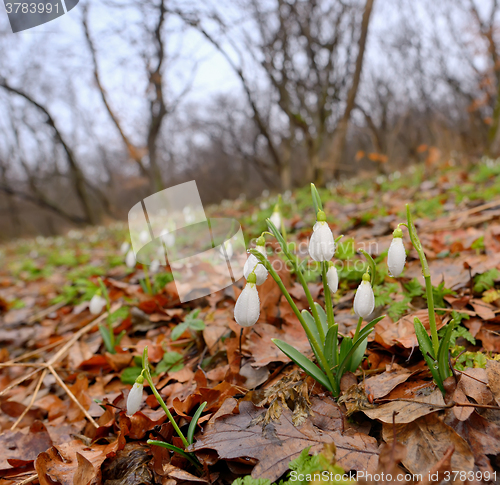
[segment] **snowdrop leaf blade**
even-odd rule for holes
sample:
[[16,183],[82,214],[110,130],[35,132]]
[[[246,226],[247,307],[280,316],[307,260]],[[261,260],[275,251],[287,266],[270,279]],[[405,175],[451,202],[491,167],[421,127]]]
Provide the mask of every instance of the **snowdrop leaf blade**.
[[314,304],[315,306],[321,322],[325,335],[327,334],[328,330],[327,316],[322,306],[315,302]]
[[439,349],[438,354],[438,369],[442,380],[445,380],[450,375],[448,357],[449,346],[452,333],[454,329],[455,325],[455,321],[453,318],[448,324],[445,334],[441,340]]
[[319,341],[319,334],[316,323],[313,317],[310,312],[304,309],[301,313],[310,331],[314,334],[315,338]]
[[338,348],[337,350],[338,330],[338,324],[334,324],[328,331],[326,335],[325,342],[324,352],[329,364],[331,369],[337,365],[337,356]]
[[109,330],[103,325],[99,325],[99,330],[101,334],[106,350],[110,353],[114,353],[114,349],[112,345],[111,335],[110,337]]
[[206,400],[205,402],[201,403],[194,415],[190,423],[187,434],[187,440],[189,444],[192,444],[194,440],[194,435],[197,423],[203,411],[207,404]]
[[362,361],[367,347],[367,339],[364,339],[353,353],[350,359],[349,365],[347,370],[352,371],[350,372],[355,372],[357,368],[358,368]]
[[333,390],[326,375],[311,361],[293,347],[287,343],[278,339],[272,339],[276,346],[295,363],[304,370],[305,373],[324,386],[328,390],[333,393]]
[[431,341],[423,325],[419,319],[415,317],[414,322],[414,326],[417,338],[418,343],[422,354],[427,365],[432,375],[435,382],[443,394],[445,393],[443,383],[438,369],[436,368],[438,364],[434,358],[434,353]]

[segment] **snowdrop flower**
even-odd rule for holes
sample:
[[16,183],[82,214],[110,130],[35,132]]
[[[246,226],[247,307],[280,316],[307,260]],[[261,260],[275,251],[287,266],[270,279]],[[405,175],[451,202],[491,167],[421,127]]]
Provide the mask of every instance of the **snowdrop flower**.
[[359,318],[365,318],[369,316],[373,311],[375,306],[375,300],[373,291],[370,280],[370,275],[367,271],[363,276],[361,284],[359,285],[355,295],[353,307],[354,307],[354,311]]
[[398,226],[393,233],[393,239],[390,246],[388,253],[388,258],[387,262],[390,273],[394,277],[398,277],[403,271],[406,259],[406,254],[402,238],[403,236],[402,230]]
[[96,315],[101,314],[102,310],[106,304],[106,299],[97,294],[95,294],[90,301],[89,306],[89,310],[91,314]]
[[338,279],[338,273],[336,268],[333,263],[330,262],[329,265],[326,276],[327,276],[328,287],[332,293],[336,293],[338,289],[339,280]]
[[[262,285],[267,278],[268,272],[264,265],[262,265],[256,257],[252,254],[250,254],[244,266],[244,275],[247,280],[249,276],[253,271],[256,276],[256,285]],[[256,242],[256,250],[260,252],[263,256],[267,258],[265,246],[265,240],[263,236],[260,236]]]
[[260,313],[260,302],[258,292],[256,286],[256,277],[255,273],[251,273],[248,277],[246,285],[239,297],[234,308],[234,316],[237,323],[243,327],[249,327],[254,325],[258,320]]
[[274,208],[273,212],[270,218],[270,221],[275,225],[278,230],[280,230],[282,220],[280,210],[278,204],[276,204]]
[[140,408],[142,400],[144,378],[141,373],[136,380],[128,396],[127,401],[127,415],[131,416],[135,414]]
[[126,257],[126,265],[130,268],[134,268],[136,265],[136,258],[134,253],[132,249],[130,249],[127,254]]
[[326,214],[320,209],[317,216],[317,221],[313,228],[313,233],[309,242],[309,253],[313,260],[318,261],[328,261],[333,257],[336,247],[332,232],[329,227],[326,221]]
[[128,252],[130,248],[130,244],[126,241],[124,241],[121,246],[120,249],[121,254],[125,254],[124,255]]
[[160,266],[160,262],[158,259],[154,259],[151,263],[149,267],[149,271],[152,273],[157,273],[159,270]]

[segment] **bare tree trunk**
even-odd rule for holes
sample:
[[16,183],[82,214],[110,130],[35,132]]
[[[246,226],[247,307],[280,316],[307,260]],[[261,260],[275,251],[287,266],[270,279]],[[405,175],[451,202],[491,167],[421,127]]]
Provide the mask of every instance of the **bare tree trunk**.
[[352,83],[348,93],[345,109],[343,115],[336,128],[331,149],[330,171],[334,176],[344,150],[351,113],[355,106],[355,101],[361,77],[361,75],[370,19],[373,7],[374,0],[366,0],[365,8],[363,14],[361,26],[361,31],[358,44],[358,51]]
[[87,222],[94,225],[98,219],[91,206],[90,197],[87,191],[85,178],[69,145],[60,131],[57,126],[54,119],[46,108],[33,99],[30,95],[20,90],[9,85],[4,79],[0,79],[0,86],[10,92],[20,96],[34,106],[46,116],[46,122],[54,131],[55,138],[63,148],[65,152],[71,174],[72,174],[75,191],[82,207]]

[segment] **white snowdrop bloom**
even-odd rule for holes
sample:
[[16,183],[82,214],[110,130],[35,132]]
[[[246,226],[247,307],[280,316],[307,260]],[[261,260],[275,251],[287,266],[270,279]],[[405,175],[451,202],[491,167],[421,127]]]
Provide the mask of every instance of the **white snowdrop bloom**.
[[276,227],[279,231],[281,228],[281,222],[282,220],[280,212],[278,206],[276,206],[270,218],[270,220]]
[[[256,285],[262,285],[267,278],[268,272],[264,265],[260,264],[258,259],[252,254],[250,254],[244,266],[244,276],[247,280],[249,276],[254,270],[256,277]],[[257,239],[256,251],[257,250],[267,258],[265,247],[265,241],[262,236]]]
[[249,327],[254,325],[258,320],[260,313],[260,301],[256,285],[256,278],[255,274],[250,274],[246,285],[239,297],[234,308],[234,316],[237,323],[243,327]]
[[358,317],[365,318],[369,316],[373,311],[375,307],[375,300],[373,290],[370,281],[370,276],[367,272],[363,275],[363,279],[356,292],[353,305],[354,311]]
[[95,294],[90,301],[89,306],[89,310],[91,314],[96,315],[100,314],[106,304],[106,299],[97,294]]
[[323,211],[318,211],[318,219],[313,228],[313,233],[309,242],[309,253],[313,260],[318,261],[329,261],[333,257],[336,248],[334,238],[331,230],[326,222],[326,217]]
[[336,267],[332,264],[330,262],[330,265],[327,271],[327,280],[329,288],[332,293],[336,293],[338,289],[339,280],[338,277],[338,273]]
[[388,253],[388,257],[387,262],[388,266],[391,276],[396,277],[400,276],[404,268],[406,259],[406,254],[404,245],[402,237],[402,230],[398,227],[394,232],[394,237],[391,243]]
[[124,255],[128,252],[130,248],[130,244],[126,241],[124,241],[121,245],[120,250],[121,254],[125,254]]
[[152,273],[157,273],[159,270],[160,266],[160,262],[158,259],[154,259],[151,263],[149,267],[149,271]]
[[135,414],[140,408],[142,401],[143,389],[143,385],[144,379],[141,374],[136,380],[128,396],[127,401],[127,415],[131,416]]
[[127,254],[126,257],[126,265],[130,268],[134,268],[136,264],[136,258],[134,253],[132,249],[130,249]]
[[169,248],[173,247],[175,244],[175,239],[176,241],[175,234],[172,232],[167,232],[162,235],[162,239],[166,247]]

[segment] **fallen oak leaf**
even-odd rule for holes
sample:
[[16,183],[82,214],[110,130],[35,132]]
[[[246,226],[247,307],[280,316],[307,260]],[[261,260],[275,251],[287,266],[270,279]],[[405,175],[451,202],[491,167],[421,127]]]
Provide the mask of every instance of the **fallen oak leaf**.
[[410,423],[423,416],[442,410],[446,405],[440,391],[437,389],[427,396],[415,398],[414,400],[396,400],[380,405],[373,409],[361,409],[365,414],[372,419],[377,419],[385,423],[393,423],[393,413],[397,412],[396,423]]
[[381,374],[365,379],[365,389],[367,394],[372,394],[374,399],[381,398],[385,396],[400,384],[404,382],[412,375],[412,371],[411,371],[396,364],[386,365],[386,371]]
[[[447,452],[451,444],[456,448],[451,460],[451,470],[469,472],[474,470],[474,455],[468,443],[451,427],[446,424],[435,414],[430,414],[419,418],[411,423],[396,424],[396,434],[398,441],[407,447],[407,455],[401,462],[411,473],[426,476],[431,468],[438,463]],[[393,442],[394,434],[393,425],[383,423],[382,436],[387,443]]]
[[320,451],[325,443],[336,443],[338,464],[346,470],[375,470],[378,458],[378,447],[375,438],[357,432],[348,436],[335,431],[322,431],[314,427],[309,419],[299,428],[293,427],[291,410],[284,409],[281,415],[280,423],[269,423],[264,429],[259,425],[249,426],[252,420],[263,411],[247,401],[241,402],[239,408],[240,414],[210,420],[200,440],[190,447],[189,452],[209,449],[217,451],[219,458],[231,460],[243,457],[253,458],[260,461],[252,471],[252,478],[263,478],[275,481],[287,471],[289,462],[299,456],[303,449],[311,446],[311,452]]

